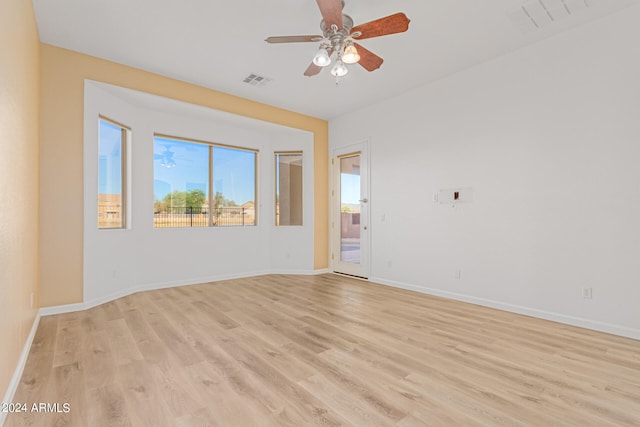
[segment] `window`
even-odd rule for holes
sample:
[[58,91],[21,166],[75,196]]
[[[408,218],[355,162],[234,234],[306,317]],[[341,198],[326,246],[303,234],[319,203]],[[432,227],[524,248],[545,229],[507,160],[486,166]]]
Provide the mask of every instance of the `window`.
[[302,191],[302,152],[281,152],[275,154],[275,184],[276,192],[275,196],[276,226],[295,225],[302,225],[303,210]]
[[154,138],[154,227],[159,228],[227,226],[251,226],[256,224],[256,179],[257,151],[241,148],[217,145],[205,142],[157,135]]
[[99,121],[98,164],[98,229],[117,229],[126,227],[126,154],[129,129],[108,119],[100,117]]

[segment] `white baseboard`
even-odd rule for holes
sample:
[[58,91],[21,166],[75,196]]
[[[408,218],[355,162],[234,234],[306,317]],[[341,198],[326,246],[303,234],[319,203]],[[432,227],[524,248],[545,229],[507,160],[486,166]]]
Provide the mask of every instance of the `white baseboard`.
[[213,282],[274,274],[307,275],[316,275],[330,273],[330,269],[306,270],[273,270],[257,271],[246,273],[231,274],[207,277],[192,278],[185,280],[177,280],[134,286],[103,296],[91,299],[81,303],[76,303],[56,306],[44,307],[40,309],[40,315],[43,316],[67,313],[89,309],[125,296],[140,292],[167,288],[200,284],[204,283]]
[[[486,299],[447,291],[379,278],[371,277],[369,281],[380,284],[465,302],[553,321],[630,338],[640,340],[640,329],[630,328],[625,326],[596,321],[553,312]],[[40,308],[39,316],[43,316],[85,310],[116,299],[138,292],[181,286],[259,276],[273,274],[312,275],[331,273],[331,269],[305,270],[284,270],[257,271],[249,273],[234,274],[203,278],[165,282],[132,287],[104,296],[80,303]],[[34,329],[31,334],[36,334]]]
[[308,270],[289,270],[285,269],[277,270],[273,270],[266,274],[290,275],[317,275],[326,274],[331,272],[331,270],[327,268],[328,269]]
[[[16,391],[20,382],[30,351],[38,327],[41,314],[37,312],[29,334],[27,338],[10,382],[2,402],[8,403],[12,402]],[[4,425],[4,423],[8,414],[7,412],[0,411],[0,426]]]
[[375,283],[441,297],[470,303],[487,307],[557,322],[625,337],[640,340],[640,329],[630,328],[625,326],[596,321],[553,312],[522,306],[446,291],[378,278],[373,277],[368,280]]

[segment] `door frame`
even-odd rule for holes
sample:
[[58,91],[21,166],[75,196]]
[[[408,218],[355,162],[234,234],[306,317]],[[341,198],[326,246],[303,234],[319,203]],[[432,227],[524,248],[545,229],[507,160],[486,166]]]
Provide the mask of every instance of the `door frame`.
[[[367,279],[370,275],[370,244],[371,240],[370,233],[370,214],[371,210],[370,187],[369,140],[364,140],[358,143],[334,149],[331,153],[330,165],[331,173],[330,180],[331,184],[330,197],[330,235],[329,256],[331,271],[338,273],[347,274]],[[340,223],[340,165],[339,158],[358,153],[360,157],[360,166],[361,198],[368,201],[361,204],[360,227],[360,264],[344,263],[340,260],[340,246],[341,242]]]

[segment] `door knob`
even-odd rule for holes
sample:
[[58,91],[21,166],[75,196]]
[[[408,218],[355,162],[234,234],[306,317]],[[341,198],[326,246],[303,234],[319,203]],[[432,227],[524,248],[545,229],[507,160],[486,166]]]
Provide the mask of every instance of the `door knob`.
[[367,203],[368,201],[368,199],[366,198],[362,198],[364,199],[360,199],[359,202],[363,203]]

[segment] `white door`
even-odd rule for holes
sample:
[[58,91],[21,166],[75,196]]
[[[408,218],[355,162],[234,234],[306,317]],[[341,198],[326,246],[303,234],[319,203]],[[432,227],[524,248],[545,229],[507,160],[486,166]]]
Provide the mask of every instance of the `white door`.
[[331,226],[332,242],[332,249],[331,258],[333,271],[346,274],[367,278],[369,274],[369,228],[368,223],[369,211],[368,188],[368,159],[365,143],[334,151],[332,159],[333,176],[332,195],[332,222]]

